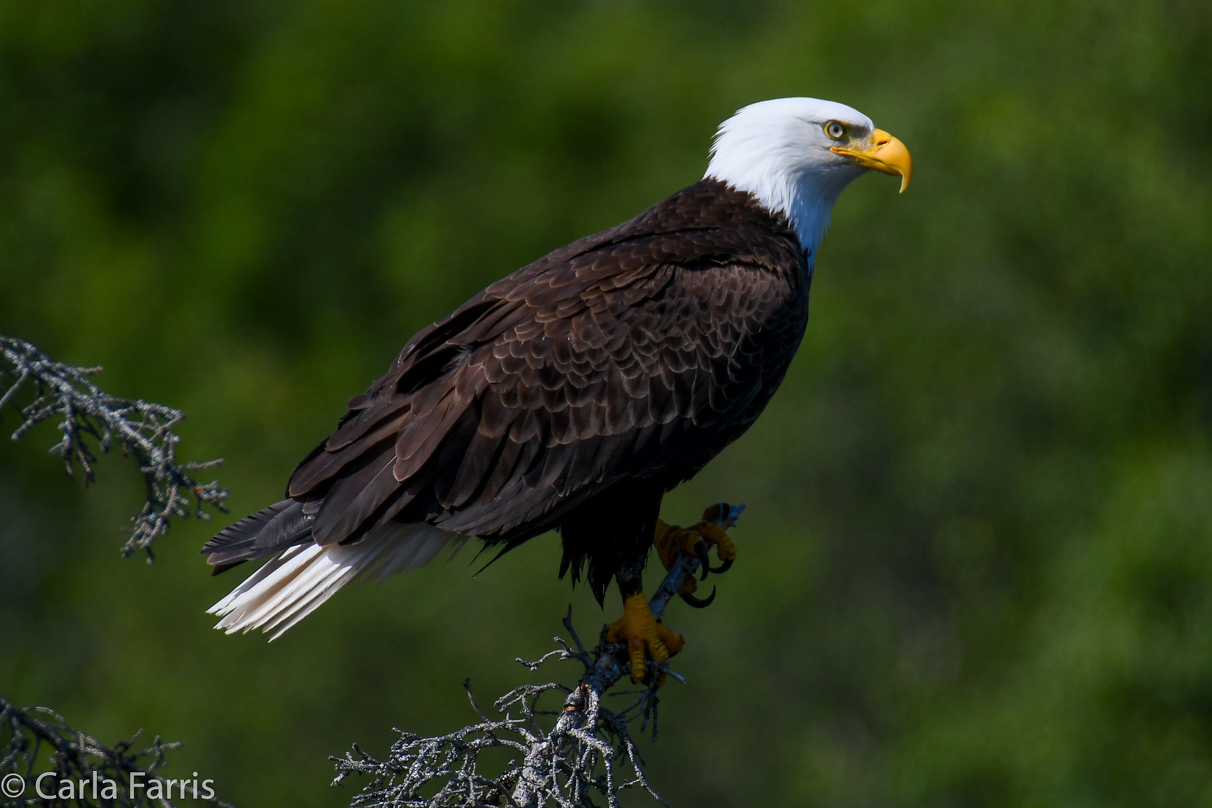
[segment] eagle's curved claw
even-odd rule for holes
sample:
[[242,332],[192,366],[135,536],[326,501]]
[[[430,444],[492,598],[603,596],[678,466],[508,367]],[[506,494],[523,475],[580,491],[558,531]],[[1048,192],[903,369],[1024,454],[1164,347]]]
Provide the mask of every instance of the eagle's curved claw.
[[708,554],[707,546],[705,542],[701,541],[695,544],[695,552],[701,563],[702,574],[699,580],[705,580],[710,571],[714,571],[710,565]]
[[706,599],[701,599],[689,593],[680,593],[680,596],[685,603],[693,608],[699,609],[708,607],[715,599],[717,593],[717,589],[714,585],[711,593]]
[[734,559],[726,559],[717,567],[709,567],[710,571],[719,574],[727,572],[732,566],[734,562]]

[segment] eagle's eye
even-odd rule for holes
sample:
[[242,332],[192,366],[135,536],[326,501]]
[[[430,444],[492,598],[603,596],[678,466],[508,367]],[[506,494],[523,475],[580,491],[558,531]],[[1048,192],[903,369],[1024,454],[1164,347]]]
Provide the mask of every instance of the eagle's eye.
[[838,121],[830,121],[825,124],[824,129],[828,137],[834,140],[840,140],[848,134],[849,128],[844,124]]

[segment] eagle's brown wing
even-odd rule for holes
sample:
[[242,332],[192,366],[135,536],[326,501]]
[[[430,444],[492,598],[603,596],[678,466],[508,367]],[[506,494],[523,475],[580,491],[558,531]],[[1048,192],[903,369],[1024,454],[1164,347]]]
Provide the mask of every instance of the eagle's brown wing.
[[768,217],[756,221],[766,232],[745,232],[732,217],[717,224],[699,210],[697,230],[679,226],[678,217],[652,218],[653,210],[630,222],[573,244],[489,287],[449,316],[416,335],[387,374],[354,400],[335,432],[297,467],[287,491],[314,518],[313,539],[320,544],[352,541],[389,520],[432,523],[446,530],[515,542],[555,526],[562,515],[625,477],[652,477],[669,487],[690,476],[752,422],[781,378],[807,319],[806,273],[795,241]]

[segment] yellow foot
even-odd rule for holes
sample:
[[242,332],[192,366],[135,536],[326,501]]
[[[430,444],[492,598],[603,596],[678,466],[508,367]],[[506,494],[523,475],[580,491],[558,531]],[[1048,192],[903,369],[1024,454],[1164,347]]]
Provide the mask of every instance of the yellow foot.
[[[624,612],[622,617],[608,626],[607,640],[612,643],[626,642],[630,663],[630,678],[637,684],[645,678],[645,654],[655,662],[664,662],[684,648],[685,641],[681,634],[669,629],[656,620],[643,593],[638,592],[624,597]],[[658,688],[663,685],[666,677],[665,673],[661,673],[657,681]]]
[[[717,521],[721,517],[718,506],[712,506],[705,511],[702,521],[688,528],[672,526],[658,520],[654,535],[653,543],[664,566],[668,571],[675,561],[680,550],[700,559],[705,575],[708,570],[721,573],[727,571],[735,560],[737,551],[735,545]],[[691,578],[684,582],[679,591],[681,595],[689,595],[697,590],[697,581]],[[718,557],[723,562],[719,568],[710,567],[707,552],[709,546],[714,546]]]

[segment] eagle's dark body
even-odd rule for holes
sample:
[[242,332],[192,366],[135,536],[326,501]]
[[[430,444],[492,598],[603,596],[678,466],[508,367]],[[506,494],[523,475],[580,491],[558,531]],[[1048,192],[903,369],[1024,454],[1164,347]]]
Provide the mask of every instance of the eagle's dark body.
[[227,529],[204,547],[219,570],[305,542],[353,543],[387,522],[424,523],[509,548],[552,528],[561,531],[564,551],[562,569],[579,578],[587,562],[587,578],[599,602],[613,574],[649,548],[663,494],[695,473],[753,423],[780,383],[806,328],[811,264],[785,216],[771,214],[749,194],[705,178],[619,226],[569,244],[494,284],[412,339],[386,375],[353,400],[334,433],[299,464],[290,481],[286,500]]

